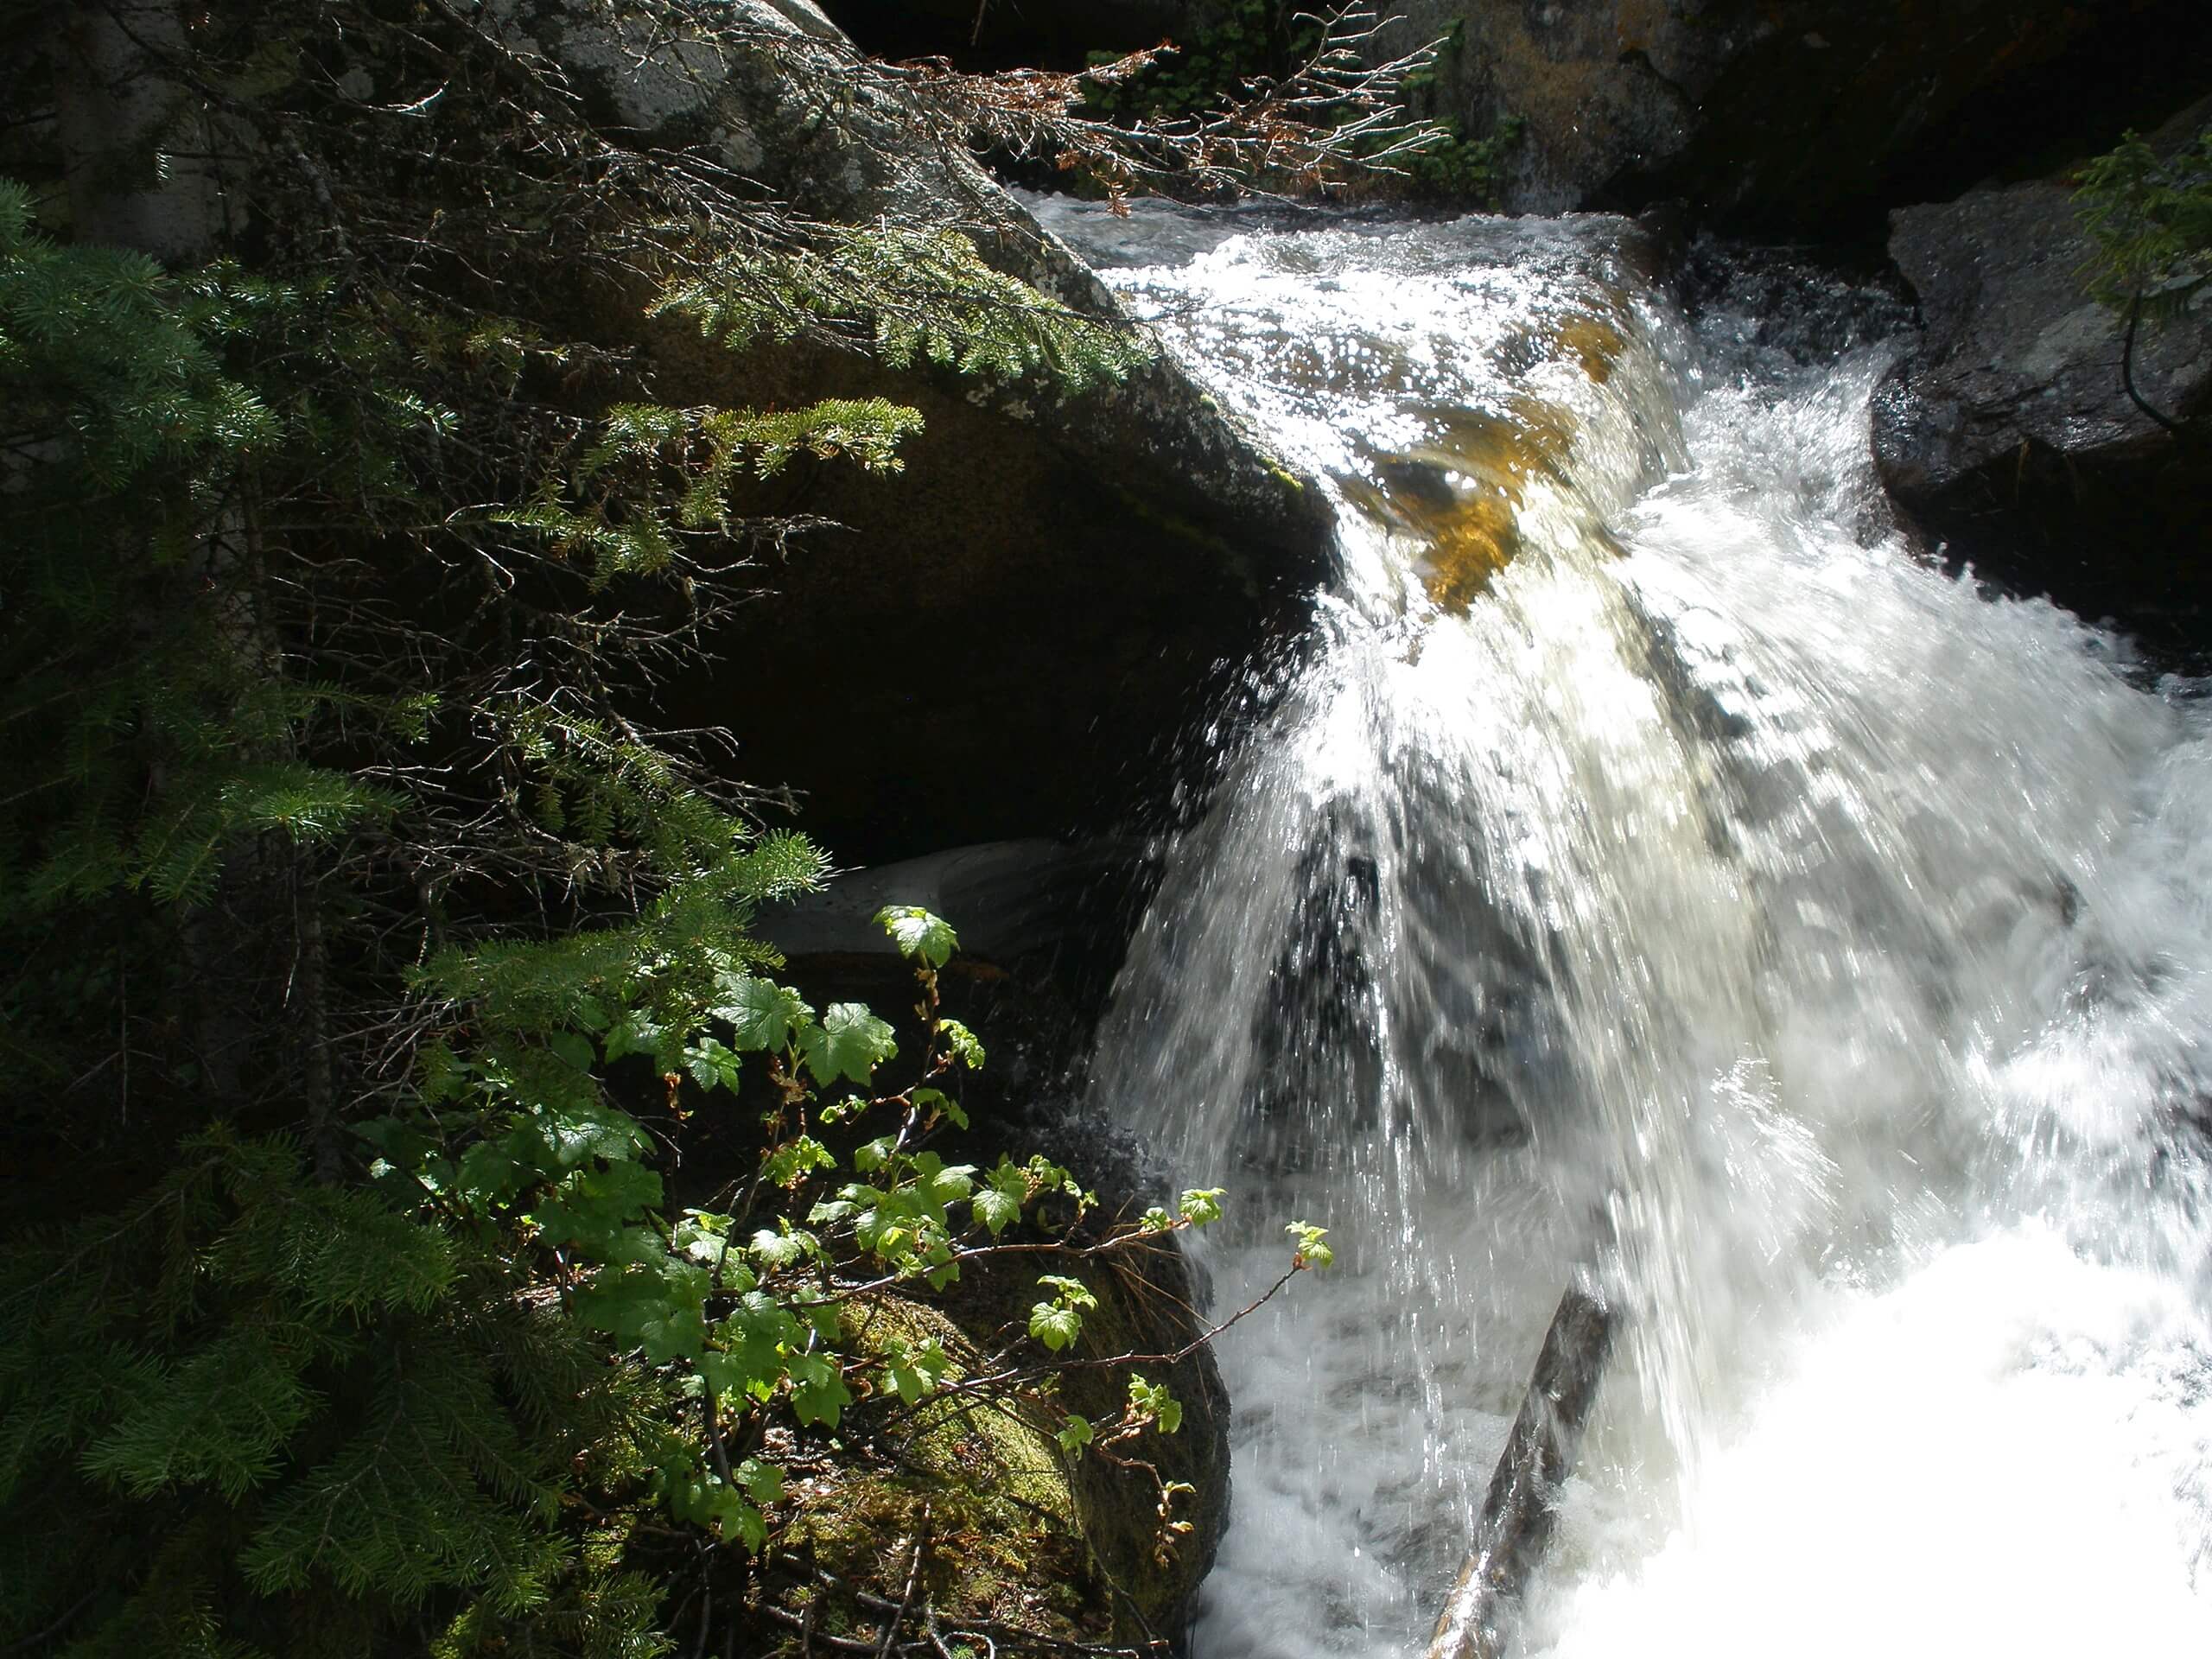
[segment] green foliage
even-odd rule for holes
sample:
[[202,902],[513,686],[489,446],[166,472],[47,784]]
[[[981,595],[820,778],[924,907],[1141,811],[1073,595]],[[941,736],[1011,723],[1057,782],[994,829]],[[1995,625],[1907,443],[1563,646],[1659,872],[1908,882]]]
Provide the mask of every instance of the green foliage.
[[[427,977],[491,1035],[474,1052],[434,1054],[421,1112],[372,1125],[388,1190],[421,1192],[512,1258],[571,1274],[574,1315],[674,1395],[702,1402],[703,1433],[660,1435],[653,1454],[652,1488],[676,1517],[752,1548],[764,1541],[781,1470],[763,1460],[733,1467],[728,1446],[760,1444],[777,1422],[798,1433],[842,1432],[857,1402],[888,1397],[910,1405],[947,1388],[988,1391],[1007,1381],[952,1382],[938,1344],[890,1343],[862,1356],[842,1352],[843,1309],[891,1284],[945,1288],[969,1262],[1023,1247],[998,1242],[1048,1198],[1073,1200],[1078,1222],[1092,1201],[1067,1172],[1039,1155],[985,1169],[946,1159],[927,1143],[940,1125],[964,1121],[943,1086],[981,1047],[937,1008],[937,973],[951,950],[952,929],[925,910],[900,906],[878,916],[916,966],[925,1037],[911,1079],[895,1088],[879,1074],[899,1053],[889,1027],[857,1004],[834,1003],[818,1015],[798,995],[756,974],[696,971],[693,957],[635,951],[580,957],[571,940],[496,947],[496,974],[464,951],[434,961]],[[661,1181],[645,1164],[653,1141],[606,1085],[611,1061],[644,1052],[664,1075],[688,1075],[709,1109],[721,1109],[752,1083],[771,1100],[755,1178],[731,1190],[729,1208],[693,1207],[668,1220]],[[1027,1331],[1044,1355],[1069,1348],[1098,1299],[1079,1276],[1046,1273]],[[1217,1191],[1186,1193],[1185,1225],[1219,1215]],[[1144,1408],[1144,1423],[1170,1433],[1181,1415],[1163,1394]],[[1116,1229],[1089,1253],[1126,1247],[1158,1229]],[[849,1082],[867,1091],[823,1105],[814,1090]],[[581,1011],[565,1029],[548,1030],[550,1009]],[[563,993],[551,988],[573,973],[585,977]],[[835,1144],[815,1130],[834,1122]]]
[[[849,1351],[842,1315],[873,1295],[941,1292],[978,1260],[1052,1258],[1043,1284],[1079,1335],[1087,1263],[1218,1213],[1215,1192],[1147,1225],[1108,1226],[1074,1177],[1046,1159],[955,1144],[984,1045],[937,1004],[953,929],[908,906],[881,918],[917,971],[918,1042],[852,1002],[809,1003],[752,929],[760,907],[818,886],[827,861],[728,775],[725,734],[654,730],[655,684],[744,601],[749,554],[806,527],[758,513],[761,483],[810,460],[891,474],[919,415],[879,397],[760,409],[673,405],[639,353],[638,296],[734,347],[789,338],[1073,394],[1142,365],[1141,341],[994,270],[953,232],[823,227],[707,183],[688,160],[608,141],[568,87],[518,62],[479,9],[218,9],[190,31],[194,98],[260,156],[233,202],[258,263],[181,269],[41,232],[31,189],[0,180],[0,1053],[16,1080],[9,1174],[22,1224],[0,1265],[0,1649],[70,1656],[533,1653],[648,1659],[667,1650],[677,1571],[723,1609],[786,1503],[784,1468],[884,1452],[890,1414],[943,1395],[1074,1425],[1053,1400],[1053,1344],[1014,1329],[989,1374],[961,1376],[928,1339]],[[717,1188],[663,1153],[697,1146],[738,1173]],[[1175,1412],[1135,1398],[1115,1436],[1164,1430]]]
[[[331,1623],[394,1629],[429,1597],[455,1592],[464,1619],[503,1620],[569,1592],[582,1564],[557,1526],[558,1497],[581,1466],[611,1469],[626,1383],[554,1309],[518,1305],[505,1295],[502,1264],[436,1222],[367,1188],[315,1183],[294,1143],[217,1129],[185,1142],[173,1171],[131,1211],[85,1224],[43,1250],[18,1254],[0,1293],[0,1630],[39,1628],[73,1605],[77,1637],[55,1651],[196,1650],[220,1605],[241,1632],[267,1622],[272,1599],[291,1600],[295,1630]],[[134,1561],[138,1569],[101,1576],[100,1563]],[[180,1550],[181,1537],[222,1548]]]
[[766,412],[710,408],[680,410],[639,404],[617,404],[601,421],[598,435],[564,478],[549,475],[530,502],[492,513],[492,522],[532,531],[563,556],[581,558],[601,585],[620,575],[660,574],[672,564],[681,533],[707,531],[728,534],[736,527],[728,494],[741,477],[771,478],[802,453],[824,460],[842,457],[874,474],[899,472],[897,445],[923,426],[918,411],[880,399],[829,400],[793,410]]
[[1285,1230],[1291,1237],[1294,1248],[1294,1269],[1325,1269],[1333,1264],[1333,1249],[1325,1242],[1327,1230],[1302,1221],[1295,1221],[1287,1224]]
[[1038,1283],[1055,1293],[1052,1300],[1036,1303],[1032,1310],[1027,1326],[1030,1335],[1055,1353],[1073,1345],[1082,1333],[1084,1312],[1097,1307],[1096,1298],[1080,1281],[1063,1275],[1044,1275]]
[[1422,194],[1476,201],[1494,208],[1500,200],[1505,164],[1522,142],[1527,122],[1520,116],[1501,118],[1488,137],[1472,140],[1463,137],[1457,123],[1447,120],[1438,123],[1444,134],[1438,141],[1405,159],[1404,167],[1414,186]]
[[926,362],[1005,381],[1044,377],[1071,393],[1122,378],[1150,359],[1149,346],[1120,324],[1087,316],[986,264],[969,239],[954,230],[887,227],[834,229],[812,247],[788,255],[730,254],[668,283],[652,309],[692,318],[705,336],[740,351],[760,339],[789,339],[828,323],[845,330],[895,368]]
[[[16,874],[22,898],[35,908],[81,902],[120,888],[142,889],[163,904],[207,902],[228,851],[247,838],[272,834],[321,845],[395,809],[392,792],[340,771],[280,756],[289,729],[344,699],[333,686],[276,683],[243,662],[254,645],[239,618],[214,603],[175,603],[174,589],[223,583],[229,551],[193,556],[201,525],[237,491],[245,469],[283,442],[285,423],[259,392],[224,369],[223,342],[276,317],[296,318],[305,302],[297,290],[246,279],[232,266],[175,278],[145,256],[114,248],[60,245],[37,232],[25,188],[0,179],[0,442],[42,446],[41,464],[14,469],[0,500],[0,528],[14,554],[7,642],[22,665],[8,715],[41,719],[6,747],[12,786],[0,810],[0,868]],[[85,652],[121,598],[108,543],[128,532],[138,551],[143,608],[130,616],[132,647],[101,660]],[[143,779],[150,760],[166,774],[161,798],[148,808]],[[41,835],[64,801],[63,833]]]
[[903,956],[932,969],[944,967],[957,947],[957,936],[948,924],[918,906],[886,906],[875,918],[894,941]]
[[2090,292],[2106,305],[2155,317],[2179,311],[2212,279],[2212,125],[2164,158],[2141,137],[2131,131],[2114,149],[2085,165],[2078,179],[2075,206],[2097,251],[2082,275]]
[[[1130,121],[1175,122],[1208,114],[1228,106],[1258,77],[1281,78],[1320,48],[1324,35],[1320,21],[1308,10],[1284,0],[1231,0],[1211,9],[1211,19],[1169,54],[1123,79],[1090,86],[1086,101],[1102,115]],[[1111,54],[1099,54],[1094,62],[1109,61]]]
[[1128,1401],[1130,1414],[1156,1426],[1161,1433],[1170,1434],[1179,1433],[1182,1420],[1182,1407],[1166,1385],[1151,1383],[1140,1374],[1132,1374],[1128,1380]]

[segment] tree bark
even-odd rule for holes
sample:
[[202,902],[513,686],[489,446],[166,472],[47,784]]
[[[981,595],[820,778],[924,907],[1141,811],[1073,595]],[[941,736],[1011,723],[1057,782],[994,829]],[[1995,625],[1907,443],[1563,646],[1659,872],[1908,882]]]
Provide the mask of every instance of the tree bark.
[[1526,1585],[1550,1541],[1560,1488],[1568,1474],[1611,1351],[1615,1316],[1586,1272],[1579,1272],[1560,1299],[1535,1366],[1529,1388],[1485,1497],[1469,1556],[1433,1634],[1427,1659],[1502,1659]]

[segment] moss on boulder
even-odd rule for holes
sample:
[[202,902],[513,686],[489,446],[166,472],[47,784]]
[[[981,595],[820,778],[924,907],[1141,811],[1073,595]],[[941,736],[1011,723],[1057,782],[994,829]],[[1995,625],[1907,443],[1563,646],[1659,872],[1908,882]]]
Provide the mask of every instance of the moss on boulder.
[[[857,1402],[897,1454],[869,1465],[846,1459],[797,1476],[774,1513],[761,1592],[823,1633],[879,1642],[896,1608],[912,1630],[934,1627],[950,1645],[965,1630],[989,1636],[1001,1649],[1065,1642],[1135,1643],[1179,1635],[1226,1517],[1226,1401],[1209,1357],[1196,1356],[1175,1368],[1142,1368],[1176,1388],[1185,1417],[1179,1434],[1140,1436],[1130,1455],[1156,1465],[1160,1481],[1187,1484],[1166,1516],[1153,1478],[1092,1455],[1071,1458],[1054,1439],[1060,1416],[1043,1402],[968,1395],[951,1385],[909,1405],[885,1396]],[[935,1340],[950,1361],[944,1382],[954,1386],[986,1371],[1000,1343],[1026,1324],[1034,1272],[972,1271],[941,1307],[893,1293],[874,1295],[849,1311],[843,1323],[851,1351],[874,1356]],[[1184,1297],[1188,1268],[1169,1244],[1123,1265],[1085,1274],[1096,1296],[1077,1358],[1183,1344],[1194,1327]],[[1047,1390],[1062,1406],[1103,1422],[1118,1415],[1126,1395],[1125,1372],[1099,1368],[1067,1370]]]

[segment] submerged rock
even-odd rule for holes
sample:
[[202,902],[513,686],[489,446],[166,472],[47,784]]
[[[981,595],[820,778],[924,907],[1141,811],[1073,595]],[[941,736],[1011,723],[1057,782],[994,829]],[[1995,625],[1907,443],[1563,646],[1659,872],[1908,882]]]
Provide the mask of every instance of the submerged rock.
[[2183,431],[2172,431],[2130,397],[2123,372],[2126,320],[2085,293],[2083,272],[2093,250],[2062,179],[1978,190],[1951,202],[1906,208],[1893,216],[1892,257],[1917,293],[1924,332],[1917,348],[1893,369],[1875,398],[1872,441],[1878,466],[1892,495],[1958,558],[2018,586],[2046,591],[2094,619],[2108,615],[2178,643],[2192,643],[2212,588],[2203,557],[2212,503],[2212,291],[2201,291],[2183,314],[2139,326],[2131,365],[2139,397]]
[[[1173,361],[1159,355],[1122,381],[1077,392],[924,368],[896,372],[864,356],[779,343],[736,356],[676,321],[637,330],[666,402],[774,408],[831,397],[882,396],[921,410],[926,429],[902,446],[903,474],[874,478],[836,465],[797,468],[745,505],[821,517],[847,528],[807,535],[762,576],[775,594],[713,643],[726,668],[671,690],[676,717],[732,725],[745,745],[737,766],[748,779],[801,791],[805,827],[846,857],[885,858],[951,842],[1065,831],[1112,812],[1143,780],[1219,661],[1236,659],[1295,618],[1328,559],[1330,518],[1318,493],[1280,464]],[[734,0],[725,14],[741,30],[703,43],[626,32],[587,0],[511,0],[518,35],[566,68],[608,119],[668,145],[699,147],[819,221],[963,233],[989,265],[1083,311],[1134,328],[1116,297],[964,153],[924,130],[904,92],[855,79],[849,43],[808,0]]]

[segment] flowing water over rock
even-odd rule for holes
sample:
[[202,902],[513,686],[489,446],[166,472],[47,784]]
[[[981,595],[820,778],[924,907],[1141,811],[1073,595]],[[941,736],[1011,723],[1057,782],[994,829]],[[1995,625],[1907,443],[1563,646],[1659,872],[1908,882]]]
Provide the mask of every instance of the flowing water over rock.
[[1210,383],[1343,496],[1343,571],[1268,715],[1241,745],[1209,816],[1179,842],[1118,989],[1097,1059],[1099,1103],[1160,1150],[1175,1181],[1230,1188],[1234,1235],[1205,1241],[1218,1310],[1235,1310],[1283,1268],[1291,1217],[1328,1224],[1338,1258],[1224,1338],[1219,1353],[1236,1403],[1235,1517],[1195,1640],[1200,1659],[1417,1652],[1442,1601],[1555,1299],[1579,1262],[1595,1262],[1625,1322],[1554,1541],[1516,1634],[1527,1656],[2202,1653],[2212,1633],[2212,1197],[2205,1143],[2212,1071],[2212,715],[2191,685],[2151,682],[2115,643],[2043,603],[1991,602],[1907,556],[1866,462],[1866,397],[1889,359],[1878,345],[1808,365],[1758,345],[1758,320],[1715,315],[1694,330],[1643,284],[1628,228],[1608,220],[1243,232],[1074,221]]

